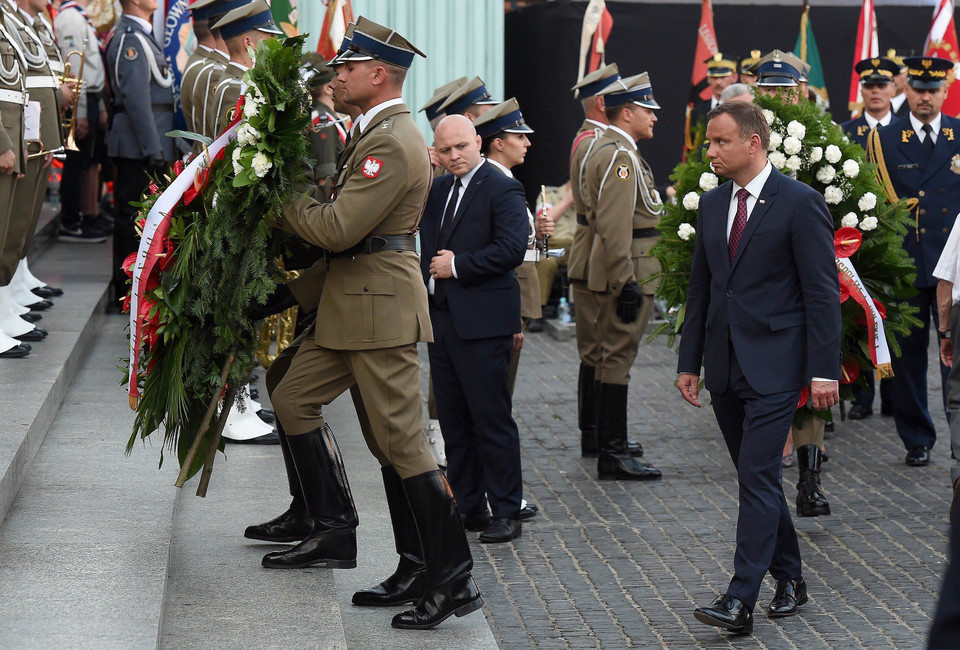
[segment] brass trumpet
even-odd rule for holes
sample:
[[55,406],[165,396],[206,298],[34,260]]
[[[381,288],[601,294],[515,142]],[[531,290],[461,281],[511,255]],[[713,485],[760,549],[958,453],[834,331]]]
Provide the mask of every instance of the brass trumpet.
[[[79,97],[83,86],[82,76],[85,63],[85,51],[77,50],[73,50],[66,54],[63,74],[59,78],[61,84],[73,82],[75,85],[74,91],[77,96],[69,118],[61,120],[61,128],[67,133],[63,149],[71,151],[79,151],[75,138],[76,123],[78,112]],[[80,57],[79,68],[76,77],[70,77],[71,66],[70,57],[75,55]],[[84,49],[86,46],[87,38],[84,41]]]

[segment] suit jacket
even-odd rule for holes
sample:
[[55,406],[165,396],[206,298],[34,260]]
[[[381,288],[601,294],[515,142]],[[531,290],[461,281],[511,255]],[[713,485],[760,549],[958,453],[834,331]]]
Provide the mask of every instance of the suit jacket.
[[[416,232],[433,175],[425,141],[405,105],[397,104],[381,110],[362,133],[355,135],[341,157],[331,202],[322,203],[309,196],[298,196],[285,203],[283,227],[322,249],[336,252],[349,249],[370,235],[392,235]],[[426,291],[420,271],[419,256],[413,251],[388,251],[322,260],[289,286],[306,310],[318,307],[322,316],[317,322],[315,336],[318,346],[340,350],[358,350],[396,347],[432,339]]]
[[429,263],[439,250],[451,250],[455,256],[456,278],[434,280],[438,284],[443,282],[451,316],[457,335],[463,339],[476,339],[515,334],[521,331],[520,312],[520,288],[514,271],[522,261],[527,245],[527,210],[522,184],[500,173],[484,160],[465,189],[448,236],[441,236],[441,223],[448,197],[456,177],[450,173],[433,181],[421,225],[421,269],[424,283],[429,282]]
[[744,374],[753,389],[762,395],[801,389],[814,377],[833,379],[840,378],[840,307],[838,274],[835,261],[833,221],[822,195],[806,185],[788,177],[773,169],[747,222],[732,266],[729,258],[726,228],[733,183],[729,182],[701,196],[694,254],[679,353],[678,372],[699,374],[702,360],[705,371],[706,388],[712,392],[724,392],[727,388],[730,340]]
[[845,122],[840,125],[843,131],[847,134],[850,139],[866,149],[867,145],[867,137],[871,129],[864,116],[860,115],[859,117]]
[[893,120],[888,126],[878,129],[877,134],[871,141],[870,156],[889,176],[893,190],[900,199],[914,198],[919,201],[913,212],[915,225],[909,229],[904,239],[904,248],[915,260],[917,272],[915,286],[919,288],[933,288],[939,282],[932,274],[951,230],[960,205],[960,120],[943,114],[941,118],[941,126],[933,152],[928,159],[918,135],[914,131],[909,115]]

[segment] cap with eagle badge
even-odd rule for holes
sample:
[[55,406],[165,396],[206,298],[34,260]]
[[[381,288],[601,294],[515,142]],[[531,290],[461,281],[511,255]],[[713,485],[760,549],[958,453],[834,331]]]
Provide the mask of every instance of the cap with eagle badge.
[[736,74],[737,67],[735,62],[729,59],[725,59],[721,53],[717,52],[706,61],[707,65],[707,77],[715,77],[713,78],[725,77]]
[[906,57],[903,61],[907,68],[907,82],[912,88],[928,90],[938,88],[948,81],[948,74],[954,69],[954,63],[948,59],[937,57]]
[[511,98],[488,110],[475,121],[474,126],[478,135],[484,139],[502,133],[529,134],[535,132],[525,122],[516,99]]
[[646,71],[637,75],[619,80],[596,94],[603,96],[605,106],[616,106],[631,102],[639,106],[654,110],[661,108],[654,98],[649,75]]
[[257,31],[274,35],[283,35],[282,31],[276,26],[269,6],[265,0],[254,0],[244,5],[232,10],[215,23],[211,28],[219,30],[223,39],[228,40],[251,31]]
[[571,88],[575,93],[575,97],[582,100],[595,96],[602,90],[606,88],[620,79],[618,68],[616,63],[611,63],[596,70],[587,75]]
[[741,76],[746,76],[755,77],[756,75],[752,69],[758,62],[761,56],[761,51],[755,49],[750,51],[750,55],[741,59],[739,65],[739,72]]
[[892,60],[899,68],[900,72],[904,72],[906,69],[904,62],[904,57],[897,54],[895,49],[892,48],[887,50],[886,56],[885,58]]
[[882,84],[893,83],[893,77],[899,74],[899,66],[891,59],[880,57],[875,57],[859,61],[855,66],[855,70],[859,76],[861,84]]
[[360,15],[356,22],[350,43],[344,51],[335,58],[341,63],[346,63],[352,61],[362,61],[377,60],[405,69],[409,69],[416,55],[426,58],[425,54],[405,38],[392,29],[383,26]]
[[425,112],[428,121],[431,121],[445,113],[439,108],[449,97],[453,93],[469,80],[463,76],[439,87],[435,89],[432,97],[420,108],[418,112]]
[[756,85],[768,87],[797,87],[801,72],[792,64],[787,61],[784,52],[775,49],[760,59],[754,67],[758,79]]
[[473,105],[494,105],[500,102],[492,98],[482,79],[478,76],[471,79],[454,91],[439,107],[439,111],[449,115],[462,114]]

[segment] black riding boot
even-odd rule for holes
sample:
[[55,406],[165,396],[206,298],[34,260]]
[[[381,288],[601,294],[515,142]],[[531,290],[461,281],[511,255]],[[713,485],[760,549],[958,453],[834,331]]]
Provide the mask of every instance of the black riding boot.
[[596,428],[597,424],[595,392],[595,367],[581,363],[579,368],[578,387],[578,420],[581,433],[581,452],[583,457],[595,457],[597,453],[597,441]]
[[313,531],[295,547],[286,551],[271,553],[263,558],[262,565],[269,568],[302,568],[316,565],[343,569],[356,567],[357,548],[355,531],[358,524],[358,519],[338,446],[329,425],[301,435],[286,437],[302,490],[303,498],[313,523]]
[[651,465],[637,460],[629,452],[627,442],[627,401],[628,385],[600,383],[597,397],[598,417],[597,435],[598,443],[598,474],[600,479],[651,480],[661,478],[661,472]]
[[831,515],[830,506],[821,490],[820,477],[822,453],[818,445],[812,444],[797,447],[796,452],[800,478],[797,486],[798,490],[796,499],[797,515],[801,517],[827,515]]
[[432,629],[451,615],[464,616],[482,607],[483,601],[478,588],[471,575],[473,560],[453,494],[444,474],[438,469],[403,480],[403,486],[416,523],[426,566],[426,587],[424,595],[414,609],[397,614],[392,620],[392,627],[407,629]]
[[402,481],[393,466],[386,466],[381,469],[395,541],[396,550],[400,557],[396,571],[388,578],[373,588],[361,590],[353,594],[352,603],[361,606],[388,606],[420,602],[426,588],[427,576],[415,520],[406,496]]
[[296,469],[282,425],[278,420],[276,426],[285,467],[292,501],[288,509],[277,517],[265,523],[247,527],[244,533],[244,537],[263,541],[285,543],[300,542],[313,531],[313,522],[308,513]]

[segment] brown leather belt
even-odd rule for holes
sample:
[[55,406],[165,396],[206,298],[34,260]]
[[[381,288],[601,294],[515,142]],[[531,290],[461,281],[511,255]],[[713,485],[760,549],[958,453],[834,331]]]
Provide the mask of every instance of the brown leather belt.
[[341,252],[324,251],[324,257],[333,258],[375,253],[383,251],[409,251],[416,252],[416,233],[411,233],[396,235],[370,235],[354,246]]

